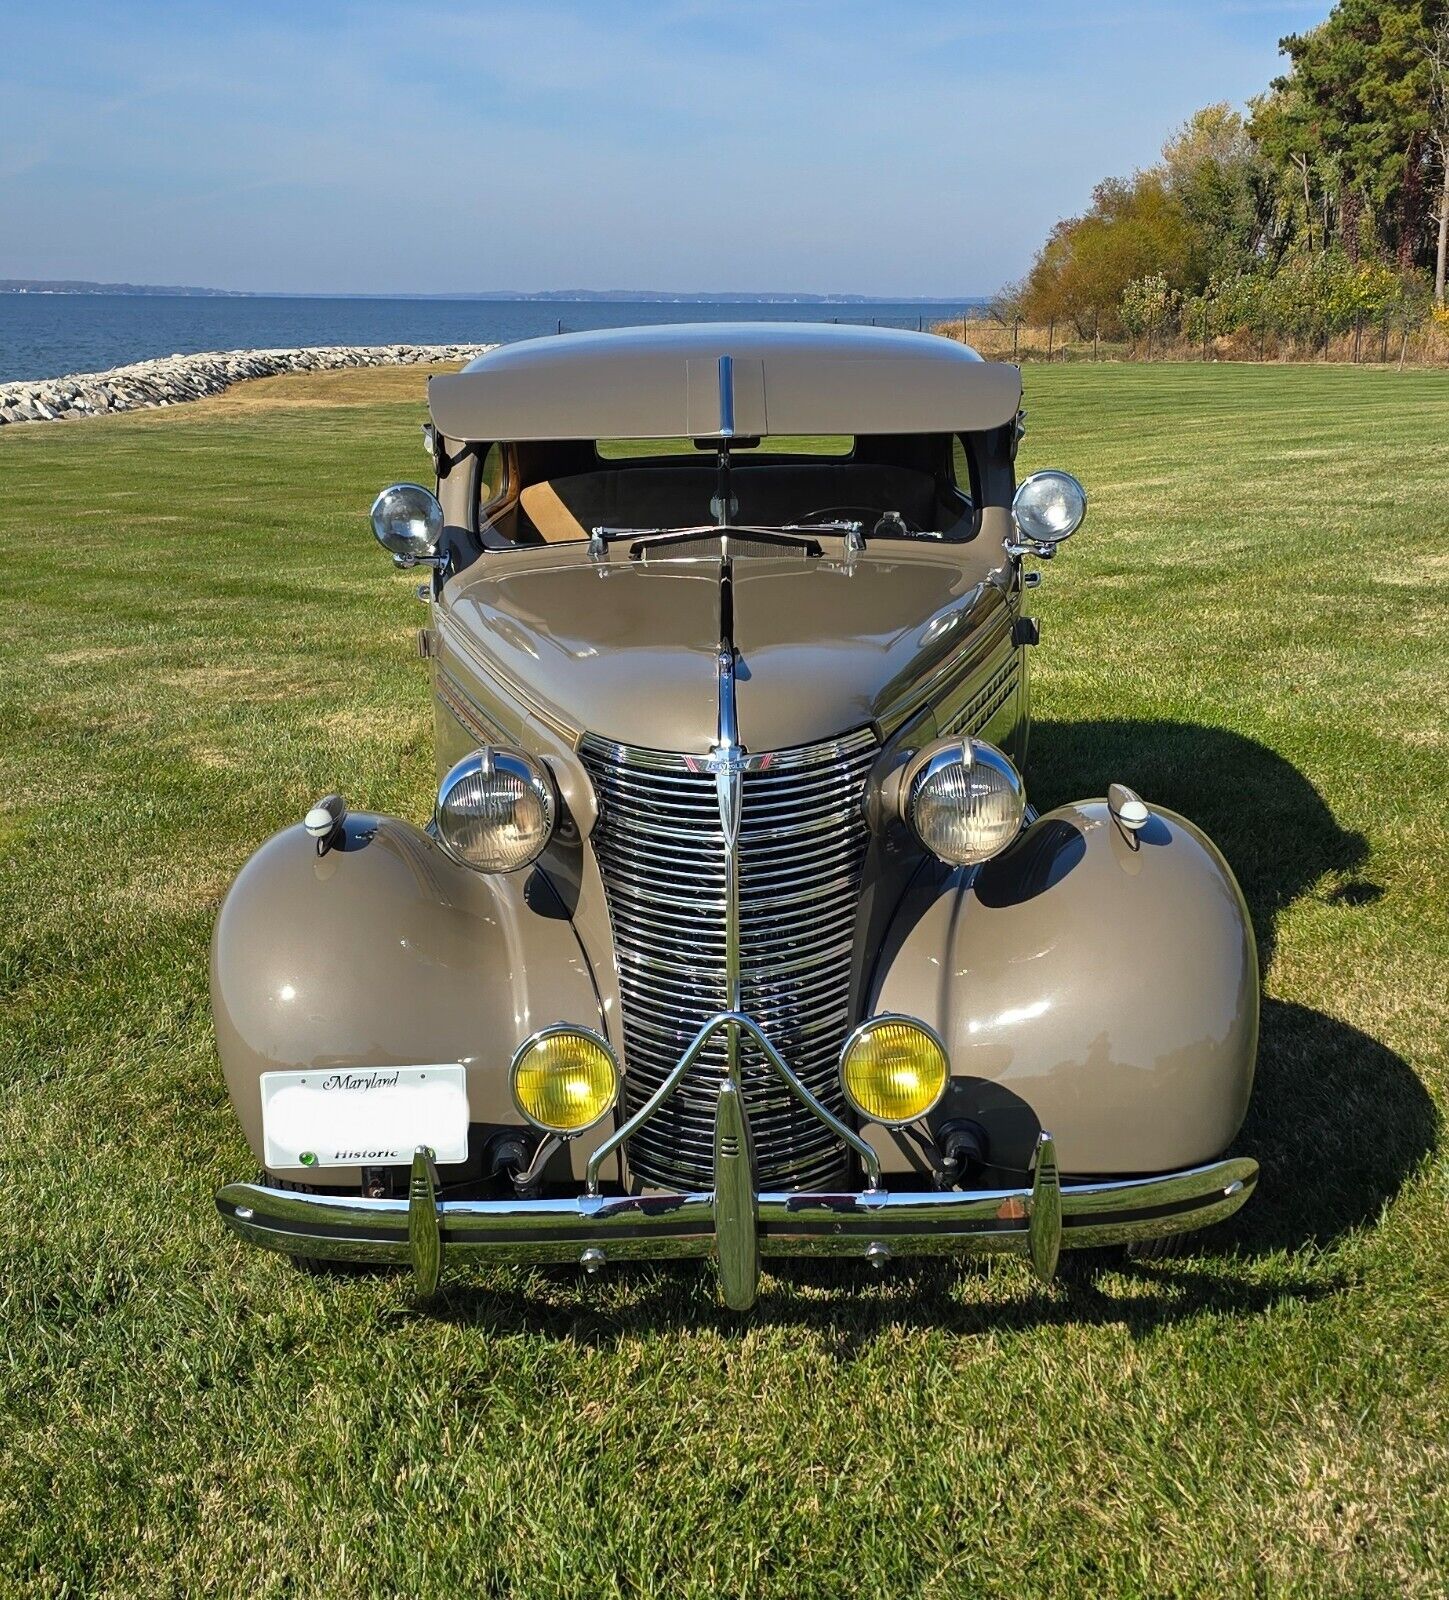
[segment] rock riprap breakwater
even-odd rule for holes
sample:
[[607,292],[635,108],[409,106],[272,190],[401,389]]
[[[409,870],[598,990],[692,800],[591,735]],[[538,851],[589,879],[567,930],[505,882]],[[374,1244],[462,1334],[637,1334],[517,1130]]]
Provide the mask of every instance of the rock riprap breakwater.
[[66,419],[177,405],[220,393],[239,382],[283,374],[368,367],[462,362],[496,347],[492,345],[396,345],[367,347],[319,347],[203,353],[150,359],[99,373],[0,384],[0,425]]

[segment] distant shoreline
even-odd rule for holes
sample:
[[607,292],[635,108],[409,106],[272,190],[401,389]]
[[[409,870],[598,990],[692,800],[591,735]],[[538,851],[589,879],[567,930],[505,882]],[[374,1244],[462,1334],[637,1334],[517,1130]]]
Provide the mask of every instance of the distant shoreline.
[[0,279],[0,294],[29,295],[311,300],[369,300],[467,303],[837,305],[855,307],[880,304],[933,306],[958,304],[964,308],[985,306],[989,298],[980,296],[897,296],[771,292],[734,292],[625,290],[463,291],[417,293],[356,293],[344,291],[247,291],[203,287],[105,283],[82,280]]
[[100,372],[0,384],[0,426],[71,419],[174,406],[221,393],[238,383],[281,374],[353,368],[462,362],[496,347],[492,345],[399,345],[344,346],[214,352],[150,359]]

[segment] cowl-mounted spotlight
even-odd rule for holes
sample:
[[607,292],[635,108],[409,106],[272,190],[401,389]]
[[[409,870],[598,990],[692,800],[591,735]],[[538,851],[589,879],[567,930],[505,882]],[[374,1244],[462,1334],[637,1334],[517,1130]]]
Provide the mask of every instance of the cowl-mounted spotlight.
[[1032,474],[1018,486],[1013,499],[1012,511],[1017,537],[1006,547],[1012,556],[1032,555],[1048,560],[1055,554],[1058,544],[1075,533],[1085,519],[1088,497],[1080,482],[1067,472],[1051,469]]

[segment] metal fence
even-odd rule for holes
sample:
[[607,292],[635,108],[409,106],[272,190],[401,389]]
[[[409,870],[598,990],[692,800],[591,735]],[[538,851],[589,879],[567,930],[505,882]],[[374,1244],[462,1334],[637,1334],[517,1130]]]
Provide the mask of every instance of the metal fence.
[[989,357],[1016,362],[1117,360],[1138,361],[1186,361],[1331,362],[1365,365],[1449,365],[1449,334],[1414,316],[1368,317],[1362,314],[1345,330],[1306,335],[1266,325],[1239,328],[1232,333],[1193,338],[1175,329],[1151,330],[1137,336],[1106,337],[1097,318],[1086,335],[1076,324],[1030,325],[1020,316],[1009,321],[987,316],[935,324],[935,331],[972,345]]

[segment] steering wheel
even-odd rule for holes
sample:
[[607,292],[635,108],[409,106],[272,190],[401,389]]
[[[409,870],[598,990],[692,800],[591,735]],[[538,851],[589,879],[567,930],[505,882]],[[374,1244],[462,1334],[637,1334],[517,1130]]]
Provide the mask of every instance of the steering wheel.
[[823,508],[806,513],[801,521],[809,521],[816,518],[842,518],[853,520],[858,517],[864,520],[866,534],[877,535],[883,521],[893,531],[902,530],[908,534],[917,534],[924,531],[898,511],[883,511],[877,506],[847,504]]

